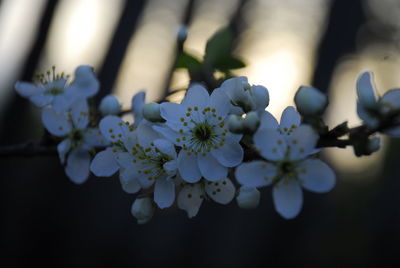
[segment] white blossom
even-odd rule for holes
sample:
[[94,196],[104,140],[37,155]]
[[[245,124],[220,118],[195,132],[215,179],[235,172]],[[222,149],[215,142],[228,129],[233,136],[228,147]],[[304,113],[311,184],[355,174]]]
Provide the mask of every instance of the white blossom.
[[196,216],[203,201],[205,199],[211,198],[214,201],[220,204],[228,204],[233,198],[235,194],[235,187],[231,181],[231,180],[227,178],[223,178],[223,179],[213,182],[205,180],[204,179],[196,183],[190,183],[182,182],[181,185],[182,189],[180,191],[178,195],[177,200],[178,207],[186,211],[189,218]]
[[67,78],[69,78],[62,73],[57,75],[53,66],[52,72],[49,71],[45,74],[38,75],[38,80],[36,84],[18,81],[15,85],[16,91],[22,96],[27,98],[37,106],[41,108],[50,106],[58,112],[65,111],[69,109],[77,99],[90,97],[96,94],[99,88],[99,84],[92,71],[92,68],[88,66],[80,66],[76,69],[75,76],[75,80],[70,84],[67,83]]
[[220,88],[227,94],[231,101],[233,105],[242,108],[237,112],[241,114],[244,112],[254,111],[261,112],[265,110],[269,103],[269,95],[268,90],[264,87],[259,85],[255,85],[251,86],[248,82],[247,77],[236,77],[225,80],[221,85]]
[[196,84],[190,88],[181,104],[171,103],[161,103],[161,115],[166,121],[165,126],[154,126],[153,128],[176,145],[182,148],[178,155],[178,169],[180,174],[184,181],[191,183],[195,183],[203,177],[210,181],[218,181],[227,176],[228,167],[234,167],[241,163],[243,156],[243,150],[239,142],[241,135],[232,134],[228,131],[226,122],[230,106],[229,100],[224,92],[220,89],[216,89],[210,96],[205,88]]
[[160,104],[156,103],[148,103],[144,105],[142,112],[145,119],[151,122],[162,122],[165,120],[161,117],[160,108]]
[[64,165],[66,159],[66,165],[65,170],[68,177],[74,182],[79,184],[85,182],[89,175],[89,167],[91,159],[89,151],[94,147],[103,146],[107,144],[107,142],[103,137],[98,129],[89,127],[89,110],[86,100],[80,99],[73,104],[70,112],[59,112],[52,108],[48,107],[43,109],[42,116],[42,122],[48,131],[55,136],[62,137],[65,139],[57,146],[58,153],[61,161]]
[[[387,115],[393,112],[400,112],[400,89],[393,89],[388,91],[381,97],[377,94],[373,79],[371,72],[363,72],[357,80],[357,94],[358,98],[357,105],[357,112],[360,118],[363,120],[364,124],[371,128],[377,128]],[[400,125],[381,131],[384,133],[393,136],[400,136]],[[394,119],[394,123],[400,124],[400,116]]]
[[297,122],[294,109],[286,109],[282,117],[280,126],[277,128],[260,128],[255,134],[253,138],[255,147],[263,158],[268,161],[258,160],[244,163],[237,168],[235,172],[236,177],[239,183],[247,187],[261,187],[273,184],[273,199],[276,211],[284,218],[289,219],[296,217],[301,209],[303,201],[301,187],[314,192],[321,193],[326,192],[332,189],[335,183],[335,176],[330,167],[318,159],[309,158],[315,151],[315,147],[319,137],[315,131],[308,125],[296,125]]

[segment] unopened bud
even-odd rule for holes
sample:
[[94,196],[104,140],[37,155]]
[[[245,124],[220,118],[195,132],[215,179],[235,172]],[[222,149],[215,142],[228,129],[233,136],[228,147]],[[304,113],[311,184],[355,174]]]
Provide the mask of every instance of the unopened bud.
[[160,108],[160,104],[156,103],[148,103],[143,106],[142,114],[143,112],[143,117],[147,120],[151,122],[164,122],[165,120],[161,117]]
[[256,110],[261,112],[262,111],[269,105],[269,94],[268,89],[263,86],[259,85],[255,85],[251,87],[250,92],[252,98],[256,105]]
[[255,188],[242,186],[239,190],[236,199],[237,202],[239,207],[243,209],[254,209],[259,205],[260,197],[260,192]]
[[296,93],[294,100],[296,104],[297,109],[302,115],[309,116],[321,115],[325,110],[328,104],[328,100],[327,96],[315,88],[307,86],[301,86]]
[[106,95],[101,101],[99,108],[100,111],[103,116],[110,115],[116,115],[120,113],[121,109],[120,103],[116,97],[112,95]]
[[137,219],[138,224],[144,224],[148,222],[152,217],[154,213],[155,209],[152,199],[148,197],[143,197],[145,198],[137,198],[134,202],[131,208],[131,212],[133,216]]
[[243,120],[242,126],[243,125],[244,132],[249,133],[254,133],[257,129],[259,127],[260,121],[259,117],[257,113],[258,112],[253,111],[246,114],[246,116]]
[[231,114],[228,118],[228,128],[230,132],[234,133],[239,134],[243,133],[243,119],[239,116]]

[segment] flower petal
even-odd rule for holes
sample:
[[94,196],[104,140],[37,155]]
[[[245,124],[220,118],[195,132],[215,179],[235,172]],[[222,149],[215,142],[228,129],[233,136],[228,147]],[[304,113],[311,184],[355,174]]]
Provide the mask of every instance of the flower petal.
[[255,85],[251,87],[250,92],[251,95],[257,107],[257,111],[262,113],[269,104],[269,94],[268,89],[263,86],[259,85]]
[[95,147],[104,146],[108,145],[109,143],[103,136],[98,128],[89,128],[84,132],[83,137],[83,139],[85,144],[91,147]]
[[189,218],[196,216],[203,201],[204,197],[204,193],[201,186],[198,184],[189,184],[184,186],[181,190],[178,195],[177,203],[179,208],[185,210],[187,213]]
[[259,114],[260,118],[260,125],[258,129],[260,130],[263,129],[271,129],[275,130],[278,129],[279,125],[277,121],[274,116],[270,113],[266,111],[264,111]]
[[168,140],[173,143],[179,146],[181,146],[183,145],[183,141],[181,140],[182,136],[183,135],[176,131],[175,131],[168,127],[164,126],[155,126],[157,125],[153,126],[153,129],[159,133]]
[[377,127],[379,124],[379,118],[370,113],[358,100],[357,105],[357,113],[358,115],[368,127],[373,128]]
[[174,123],[172,124],[180,125],[180,118],[185,118],[185,109],[182,105],[175,103],[165,102],[160,104],[160,111],[161,117],[162,117],[169,122]]
[[43,108],[41,116],[42,122],[46,129],[52,134],[56,136],[64,136],[68,134],[72,129],[72,127],[68,120],[68,117],[66,113],[57,113],[54,109],[50,108]]
[[286,133],[290,130],[300,125],[301,121],[301,117],[294,107],[290,106],[283,111],[280,122],[280,130]]
[[199,169],[197,162],[197,158],[194,154],[190,154],[183,150],[181,150],[178,155],[178,169],[181,176],[183,180],[190,183],[194,183],[200,180],[200,179],[202,175]]
[[155,184],[154,196],[154,200],[159,207],[159,208],[163,209],[164,208],[169,207],[173,204],[175,197],[175,186],[174,182],[169,180],[165,178],[159,178]]
[[236,190],[235,191],[235,187],[233,184],[230,179],[226,178],[225,179],[215,182],[209,182],[205,184],[205,190],[208,196],[216,202],[220,204],[227,204],[234,198]]
[[80,148],[75,148],[77,149],[72,150],[68,156],[67,161],[67,165],[65,169],[65,171],[67,175],[73,183],[80,184],[84,182],[88,179],[89,175],[89,169],[91,157],[88,151]]
[[37,95],[33,95],[29,97],[30,101],[38,107],[42,108],[48,105],[53,101],[54,97],[55,96],[44,94],[39,94]]
[[218,181],[226,177],[227,175],[228,169],[222,165],[209,153],[207,153],[204,157],[202,154],[198,154],[197,159],[198,166],[203,177],[210,181]]
[[60,160],[63,165],[65,161],[65,157],[67,153],[68,153],[70,149],[72,144],[70,139],[66,138],[68,139],[65,139],[57,145],[57,149]]
[[151,143],[153,143],[154,140],[160,138],[160,134],[153,129],[151,125],[143,124],[144,123],[140,124],[139,125],[136,130],[137,136],[138,141],[140,145],[146,148],[146,147],[150,147]]
[[81,130],[86,128],[89,122],[89,108],[86,100],[84,99],[80,99],[76,101],[75,102],[71,108],[71,115],[73,123],[76,129],[81,129]]
[[176,159],[177,155],[175,148],[173,144],[167,140],[163,139],[155,139],[154,142],[155,147],[160,150],[160,152],[169,156],[173,158],[174,159]]
[[289,153],[289,158],[292,160],[297,160],[302,159],[313,153],[315,151],[317,142],[318,142],[319,136],[315,130],[311,126],[307,125],[301,125],[291,134],[287,141],[290,148]]
[[187,91],[185,98],[183,99],[181,104],[187,107],[193,107],[197,106],[199,110],[202,110],[208,106],[210,99],[210,97],[208,91],[200,84],[196,83],[196,84],[191,85]]
[[84,97],[86,98],[94,96],[98,91],[100,87],[99,81],[97,79],[93,71],[93,67],[85,65],[81,65],[76,68],[75,73],[75,78],[68,89],[71,92],[75,95],[80,97]]
[[243,150],[240,144],[236,141],[232,139],[226,139],[226,140],[223,146],[218,148],[219,149],[212,149],[211,152],[213,156],[217,159],[219,163],[226,167],[233,167],[238,165],[242,162],[243,158]]
[[291,219],[297,216],[301,210],[303,201],[303,196],[301,188],[299,184],[296,180],[284,178],[281,181],[274,185],[272,194],[273,196],[274,205],[276,210],[283,218],[287,219]]
[[377,98],[376,93],[375,86],[373,85],[372,74],[371,72],[363,72],[359,77],[356,84],[357,90],[358,101],[362,104],[361,105],[367,108],[373,108],[376,106],[377,102]]
[[44,92],[44,88],[35,86],[35,85],[31,83],[17,81],[15,85],[15,88],[19,95],[20,95],[23,97],[29,97],[31,96],[40,94]]
[[223,118],[226,117],[231,108],[231,104],[228,95],[220,88],[216,88],[212,93],[210,99],[210,105],[211,107],[216,109],[215,113]]
[[335,183],[335,175],[333,171],[327,164],[322,161],[318,159],[308,159],[299,163],[297,169],[299,178],[303,187],[308,190],[313,192],[320,193],[324,193],[330,191],[334,187]]
[[110,115],[105,117],[100,121],[99,126],[101,132],[104,137],[109,141],[114,142],[123,141],[123,140],[129,132],[129,129],[125,122],[123,122],[121,118],[120,118],[116,116]]
[[400,89],[394,89],[387,91],[382,97],[379,103],[383,106],[382,108],[389,111],[395,109],[399,109],[400,107]]
[[256,160],[258,161],[253,161],[241,164],[240,166],[236,168],[235,173],[236,180],[242,185],[249,187],[261,187],[269,185],[272,183],[272,179],[277,175],[277,171],[275,165],[266,162],[261,160]]
[[145,103],[145,97],[146,95],[144,91],[140,91],[133,96],[131,103],[132,111],[134,115],[134,120],[135,118],[134,124],[135,126],[139,124],[142,120],[143,119],[143,115],[142,110]]
[[107,148],[107,149],[100,152],[96,154],[90,165],[90,169],[96,176],[101,177],[107,177],[111,176],[116,173],[119,169],[119,165],[115,159],[115,154],[113,153],[111,148]]
[[264,158],[270,160],[279,160],[284,159],[287,147],[284,137],[276,130],[266,129],[261,129],[256,132],[253,137],[254,143],[256,147]]
[[141,186],[138,180],[136,179],[122,179],[122,176],[124,176],[124,172],[121,172],[120,175],[120,181],[122,188],[126,193],[133,194],[137,192],[141,189]]

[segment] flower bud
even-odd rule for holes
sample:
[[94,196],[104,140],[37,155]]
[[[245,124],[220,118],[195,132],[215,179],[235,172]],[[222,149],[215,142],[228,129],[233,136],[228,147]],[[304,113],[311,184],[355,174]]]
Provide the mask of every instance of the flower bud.
[[359,77],[356,84],[357,88],[357,92],[358,100],[362,106],[366,108],[367,109],[376,109],[377,105],[377,96],[375,87],[373,83],[372,73],[370,72],[363,72]]
[[298,110],[301,114],[306,116],[321,115],[324,111],[328,104],[328,100],[327,96],[315,88],[307,86],[301,86],[296,93],[294,100],[296,104]]
[[152,217],[154,213],[155,209],[152,199],[148,197],[143,197],[145,198],[137,198],[134,202],[131,208],[131,212],[133,216],[137,219],[138,224],[144,224],[148,222]]
[[256,110],[261,112],[262,111],[269,105],[269,94],[268,90],[264,86],[256,85],[251,87],[250,92],[251,95],[253,100],[256,105]]
[[116,115],[120,113],[121,109],[120,104],[118,100],[115,96],[111,95],[106,95],[101,101],[99,108],[100,111],[103,116],[110,115]]
[[230,132],[234,133],[239,134],[243,133],[243,119],[239,116],[231,114],[228,118],[228,128]]
[[239,207],[243,209],[254,209],[259,205],[260,197],[260,192],[255,188],[242,186],[239,190],[236,199],[237,202]]
[[186,25],[181,25],[178,30],[177,33],[177,37],[179,42],[184,42],[187,38],[188,33],[188,29]]
[[243,121],[242,123],[244,131],[244,132],[249,133],[254,133],[257,129],[260,123],[260,120],[258,115],[257,112],[253,111],[248,113],[247,113],[245,118],[241,121]]
[[160,104],[156,103],[148,103],[143,106],[142,114],[143,112],[143,117],[147,120],[151,122],[164,122],[165,120],[161,117],[160,110]]

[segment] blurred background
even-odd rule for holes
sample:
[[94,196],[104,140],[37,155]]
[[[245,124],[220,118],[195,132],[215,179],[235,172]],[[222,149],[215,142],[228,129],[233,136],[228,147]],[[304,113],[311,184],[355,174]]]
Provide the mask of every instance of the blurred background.
[[[357,126],[355,84],[357,76],[364,70],[373,70],[379,94],[400,86],[400,0],[392,0],[122,0],[2,0],[0,7],[0,146],[40,140],[44,132],[39,119],[40,111],[15,93],[13,86],[17,80],[31,81],[34,76],[56,65],[57,70],[72,74],[77,65],[88,64],[94,67],[101,83],[100,97],[110,93],[117,95],[125,108],[129,107],[132,95],[141,90],[146,90],[148,101],[157,101],[171,91],[177,91],[170,100],[179,101],[189,83],[188,70],[175,68],[177,56],[182,49],[199,58],[203,57],[207,40],[220,29],[228,25],[234,25],[233,54],[246,62],[246,67],[232,71],[234,75],[247,75],[251,84],[261,84],[269,89],[271,102],[267,110],[279,117],[284,107],[291,104],[296,89],[301,85],[312,85],[329,94],[331,103],[324,117],[332,127],[348,119],[350,126]],[[386,138],[380,151],[369,157],[356,158],[351,149],[328,149],[323,156],[337,172],[337,186],[329,193],[321,195],[306,192],[303,210],[296,219],[285,221],[273,209],[270,187],[262,190],[262,200],[258,209],[248,211],[238,209],[235,201],[224,207],[210,202],[204,203],[197,217],[189,220],[183,211],[175,207],[157,212],[153,219],[144,226],[138,225],[130,213],[130,207],[135,197],[123,192],[117,178],[92,178],[80,187],[68,181],[56,156],[15,157],[0,157],[0,266],[5,267],[23,267],[36,265],[58,267],[217,267],[283,267],[295,265],[316,267],[399,267],[400,221],[400,141]],[[185,43],[176,41],[183,25],[189,30]]]

